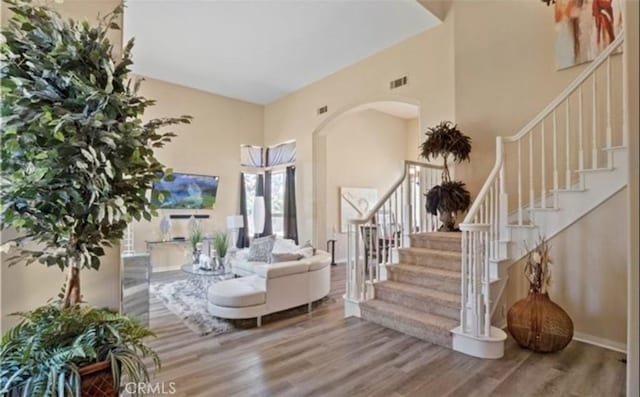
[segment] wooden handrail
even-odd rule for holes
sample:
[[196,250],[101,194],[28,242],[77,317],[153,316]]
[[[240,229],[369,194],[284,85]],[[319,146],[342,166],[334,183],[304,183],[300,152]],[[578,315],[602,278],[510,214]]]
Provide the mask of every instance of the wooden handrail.
[[535,117],[528,123],[517,133],[508,137],[504,137],[504,142],[508,143],[515,142],[523,137],[548,116],[561,104],[583,83],[593,74],[595,70],[603,64],[607,59],[624,41],[624,30],[621,30],[615,40],[591,62],[591,64],[580,73],[569,86],[568,86]]
[[404,181],[408,173],[409,166],[413,165],[418,166],[425,168],[441,170],[445,167],[441,166],[437,166],[410,160],[405,160],[404,165],[405,163],[403,174],[382,197],[370,211],[364,216],[360,218],[356,218],[348,220],[348,223],[353,224],[364,224],[371,220],[375,214],[379,211],[386,202],[396,190]]
[[622,29],[617,38],[601,53],[596,57],[592,63],[575,78],[569,86],[564,90],[547,106],[533,119],[528,123],[517,133],[508,137],[496,137],[496,160],[494,166],[464,219],[460,225],[472,223],[474,218],[487,195],[492,185],[498,176],[503,165],[503,161],[504,157],[503,150],[504,143],[511,143],[516,142],[526,136],[537,125],[541,122],[548,116],[591,76],[624,41],[624,32]]

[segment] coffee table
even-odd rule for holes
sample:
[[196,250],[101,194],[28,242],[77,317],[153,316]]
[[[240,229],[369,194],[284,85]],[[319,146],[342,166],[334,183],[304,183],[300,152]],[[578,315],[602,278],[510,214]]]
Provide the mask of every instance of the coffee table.
[[203,270],[199,268],[194,268],[192,264],[184,264],[180,269],[188,275],[187,282],[187,286],[193,289],[194,294],[206,300],[209,286],[214,283],[220,281],[230,279],[235,277],[233,273],[210,270]]

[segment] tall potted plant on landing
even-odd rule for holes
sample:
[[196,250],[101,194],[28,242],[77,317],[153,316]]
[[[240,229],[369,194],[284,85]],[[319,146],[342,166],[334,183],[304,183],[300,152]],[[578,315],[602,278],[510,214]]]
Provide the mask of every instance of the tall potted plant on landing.
[[21,235],[9,244],[9,264],[38,262],[67,271],[67,278],[60,302],[24,314],[24,322],[4,335],[0,351],[2,362],[11,362],[0,371],[2,394],[16,389],[25,395],[80,394],[82,367],[107,360],[118,388],[121,371],[127,373],[129,379],[144,381],[147,375],[142,356],[154,354],[142,344],[142,337],[152,334],[124,316],[93,308],[81,307],[80,270],[100,268],[104,249],[121,239],[128,223],[134,219],[150,219],[155,212],[147,196],[152,183],[160,177],[169,178],[170,172],[154,156],[153,148],[160,148],[175,135],[158,129],[172,124],[189,122],[189,116],[142,121],[141,114],[155,102],[137,95],[138,83],[132,84],[128,77],[133,40],[126,44],[119,61],[112,58],[113,44],[106,38],[110,29],[120,29],[115,22],[123,12],[120,6],[94,26],[65,19],[51,9],[19,0],[5,0],[13,12],[11,20],[2,30],[0,77],[2,81],[2,146],[0,150],[0,228],[16,228]]
[[421,145],[421,156],[427,160],[443,157],[442,183],[432,188],[426,195],[426,211],[434,216],[439,214],[442,225],[439,230],[444,231],[455,231],[456,215],[458,211],[464,211],[469,207],[471,202],[470,195],[463,182],[451,180],[448,164],[450,158],[456,163],[470,160],[471,138],[465,135],[452,122],[444,121],[434,127],[429,128],[426,134],[427,138]]

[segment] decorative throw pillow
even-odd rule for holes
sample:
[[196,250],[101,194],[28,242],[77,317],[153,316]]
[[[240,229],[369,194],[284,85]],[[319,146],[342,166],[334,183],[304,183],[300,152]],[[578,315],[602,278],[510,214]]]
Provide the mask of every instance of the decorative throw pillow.
[[257,238],[252,241],[249,248],[249,252],[247,256],[247,261],[258,262],[262,262],[266,263],[269,262],[274,245],[276,237],[275,235],[271,235],[265,237]]
[[293,240],[289,239],[276,238],[273,249],[273,253],[293,253],[297,251],[299,247],[298,247]]
[[273,252],[271,255],[271,263],[279,263],[284,262],[297,261],[305,257],[304,256],[304,255],[297,253],[279,253]]

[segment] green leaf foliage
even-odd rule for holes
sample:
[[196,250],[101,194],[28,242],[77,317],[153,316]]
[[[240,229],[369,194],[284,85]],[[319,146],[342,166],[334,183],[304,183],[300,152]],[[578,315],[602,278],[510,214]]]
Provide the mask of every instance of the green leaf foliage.
[[138,324],[135,320],[108,310],[73,305],[65,308],[57,304],[51,304],[26,313],[18,313],[22,318],[22,322],[4,335],[0,344],[0,395],[45,396],[80,396],[80,381],[79,368],[86,365],[107,360],[111,362],[115,387],[119,387],[124,376],[130,382],[148,382],[149,374],[144,360],[149,357],[159,369],[160,363],[157,354],[143,343],[144,338],[155,336],[152,332]]
[[229,242],[227,235],[223,232],[219,232],[214,235],[213,245],[215,249],[218,256],[222,258],[226,256],[228,250]]
[[449,181],[433,187],[426,195],[426,208],[427,212],[433,215],[437,215],[440,212],[453,212],[464,211],[469,208],[471,201],[470,194],[463,182],[455,181]]
[[133,40],[125,46],[120,59],[114,60],[113,45],[107,37],[109,30],[119,28],[115,22],[123,12],[120,6],[94,26],[72,20],[64,20],[56,11],[20,0],[5,0],[13,12],[12,19],[1,29],[0,60],[1,125],[0,228],[14,227],[46,248],[40,252],[24,252],[14,260],[35,259],[46,265],[63,268],[73,262],[84,268],[96,268],[104,251],[100,247],[121,239],[127,223],[134,219],[150,219],[153,209],[146,193],[154,182],[168,171],[155,157],[153,150],[165,146],[175,135],[162,127],[191,121],[189,116],[143,120],[142,115],[154,102],[137,94],[138,82],[133,84],[129,78]]
[[194,251],[196,250],[197,244],[203,241],[203,236],[202,232],[199,228],[195,228],[195,229],[191,231],[189,238],[190,244],[191,242],[192,250]]
[[443,121],[435,127],[429,128],[426,133],[426,139],[421,145],[421,156],[428,160],[441,156],[446,159],[451,155],[456,163],[470,160],[471,142],[471,138],[465,135],[458,129],[456,125],[449,121]]

